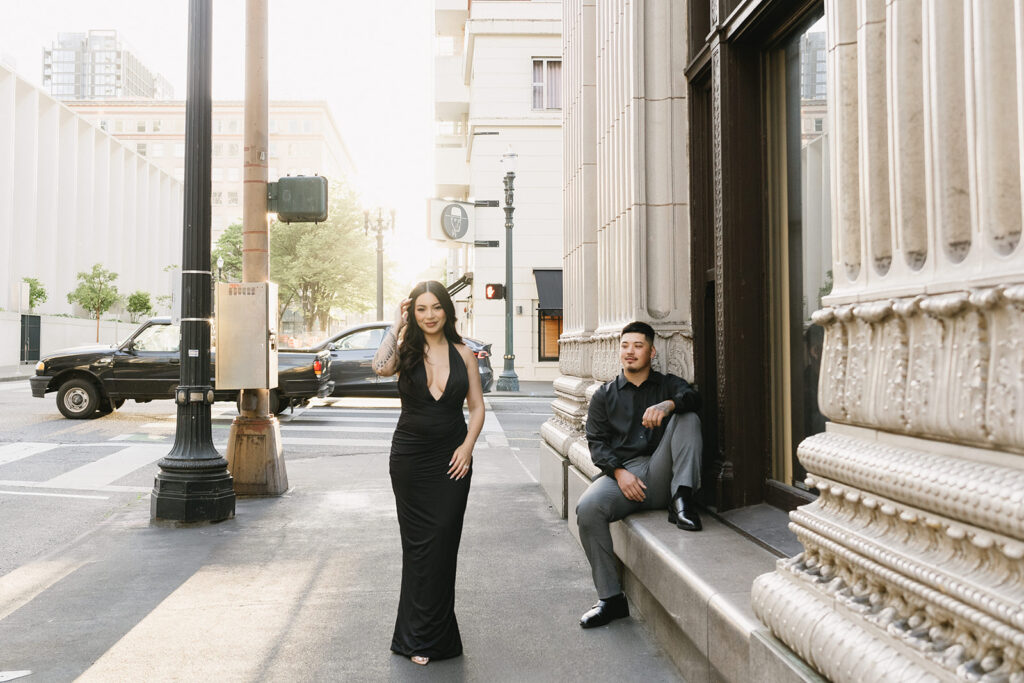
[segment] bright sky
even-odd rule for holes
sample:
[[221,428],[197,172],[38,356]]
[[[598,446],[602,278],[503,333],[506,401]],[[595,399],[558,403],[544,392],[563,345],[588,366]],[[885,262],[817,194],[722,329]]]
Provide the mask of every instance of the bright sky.
[[[269,70],[270,99],[326,99],[358,167],[357,185],[366,205],[397,209],[396,237],[386,244],[387,257],[399,264],[398,278],[406,283],[428,265],[426,256],[432,244],[425,239],[426,198],[432,196],[433,84],[432,3],[426,0],[269,0],[270,23]],[[59,32],[80,32],[92,29],[115,29],[149,68],[164,75],[174,86],[176,98],[183,100],[186,92],[187,0],[0,0],[0,57],[14,57],[19,74],[31,82],[41,83],[42,47],[51,45]],[[215,99],[243,99],[244,89],[244,0],[214,0],[213,94]]]

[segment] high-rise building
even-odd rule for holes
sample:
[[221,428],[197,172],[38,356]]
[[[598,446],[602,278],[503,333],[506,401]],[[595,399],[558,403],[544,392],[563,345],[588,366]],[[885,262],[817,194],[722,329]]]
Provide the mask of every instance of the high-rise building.
[[[435,197],[458,200],[497,200],[504,206],[502,155],[511,147],[518,157],[514,196],[513,347],[516,373],[523,380],[553,379],[557,376],[562,315],[562,194],[559,182],[562,171],[561,23],[562,0],[435,0]],[[505,301],[485,299],[486,283],[505,283],[506,216],[500,207],[474,209],[475,244],[452,246],[448,259],[448,282],[472,271],[474,284],[457,295],[459,317],[464,319],[463,333],[492,343],[495,358],[504,355]]]
[[57,40],[43,52],[43,85],[56,99],[137,98],[173,98],[173,89],[168,80],[147,68],[125,42],[121,40],[115,30],[91,30],[86,33],[60,33]]

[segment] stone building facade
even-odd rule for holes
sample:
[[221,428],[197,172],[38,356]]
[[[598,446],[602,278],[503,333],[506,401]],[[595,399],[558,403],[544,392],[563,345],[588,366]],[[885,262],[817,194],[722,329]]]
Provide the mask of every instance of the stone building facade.
[[[502,155],[510,149],[519,157],[514,181],[513,294],[513,342],[514,368],[520,380],[552,380],[558,375],[559,337],[563,315],[561,297],[562,189],[559,182],[562,167],[561,0],[434,0],[435,14],[435,197],[464,201],[493,200],[504,204]],[[472,206],[475,243],[448,243],[447,276],[450,283],[471,272],[473,284],[456,294],[456,306],[463,325],[462,333],[491,343],[495,369],[501,368],[505,354],[505,300],[486,299],[485,288],[488,283],[506,284],[506,249],[505,214],[501,208]]]
[[[1024,254],[1021,247],[1024,115],[1020,37],[1024,14],[1011,2],[727,0],[693,1],[565,0],[563,13],[565,205],[565,328],[553,416],[543,427],[542,484],[573,527],[575,502],[594,472],[582,433],[589,398],[598,385],[618,374],[617,333],[629,319],[648,320],[658,332],[659,366],[696,382],[704,399],[704,502],[712,513],[704,532],[681,538],[645,533],[643,516],[613,530],[629,593],[688,676],[705,666],[709,680],[1024,681],[1024,369]],[[743,543],[772,547],[767,521],[781,508],[799,544],[792,553],[776,547],[777,567],[751,580]],[[709,616],[701,628],[673,603],[673,594],[719,582],[732,586],[702,603]],[[827,54],[825,100],[809,84],[823,39]],[[734,549],[728,563],[699,561],[725,544]],[[708,645],[714,635],[733,650],[728,658]]]

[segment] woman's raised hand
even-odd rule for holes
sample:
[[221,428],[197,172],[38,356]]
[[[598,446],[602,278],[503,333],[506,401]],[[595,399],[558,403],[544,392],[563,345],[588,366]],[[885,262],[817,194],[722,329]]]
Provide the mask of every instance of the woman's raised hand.
[[400,303],[396,312],[396,316],[394,326],[394,330],[396,334],[408,323],[409,311],[412,301],[410,298],[406,298]]

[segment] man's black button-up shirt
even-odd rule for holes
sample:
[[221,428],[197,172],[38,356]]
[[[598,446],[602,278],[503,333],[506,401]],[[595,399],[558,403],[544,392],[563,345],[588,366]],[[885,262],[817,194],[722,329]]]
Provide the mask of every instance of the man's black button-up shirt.
[[652,370],[647,380],[637,386],[628,381],[623,372],[615,379],[606,383],[595,392],[590,403],[586,425],[586,434],[593,463],[608,476],[613,476],[614,470],[635,457],[653,454],[663,435],[668,418],[664,420],[661,426],[653,429],[642,426],[642,416],[648,407],[669,399],[675,404],[674,414],[696,411],[700,408],[700,397],[690,384],[675,375],[660,373]]

